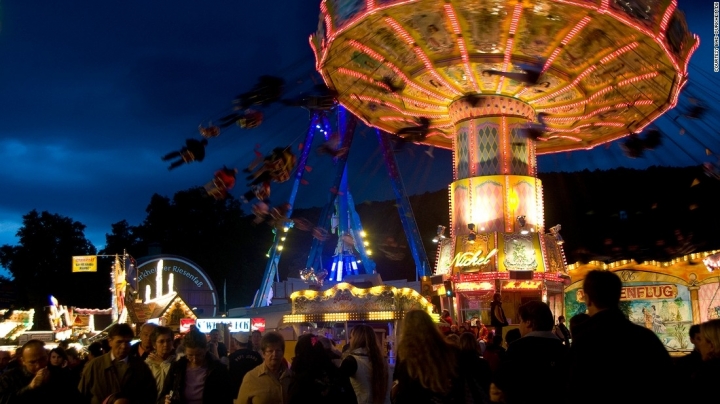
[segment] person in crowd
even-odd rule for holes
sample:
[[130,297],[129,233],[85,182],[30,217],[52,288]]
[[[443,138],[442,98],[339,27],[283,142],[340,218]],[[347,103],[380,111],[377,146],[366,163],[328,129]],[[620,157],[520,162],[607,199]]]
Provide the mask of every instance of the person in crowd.
[[258,366],[263,363],[263,357],[258,353],[250,348],[250,334],[245,332],[241,332],[233,335],[233,339],[237,341],[238,349],[229,356],[229,368],[232,390],[234,393],[239,391],[243,379],[247,373]]
[[[584,280],[583,288],[589,319],[577,325],[576,330],[571,330],[573,337],[573,345],[571,349],[572,362],[569,380],[569,397],[571,402],[582,402],[587,404],[604,403],[636,403],[641,402],[664,403],[676,403],[673,389],[651,388],[658,383],[658,375],[672,375],[672,362],[668,352],[658,338],[652,331],[631,322],[619,308],[622,285],[620,278],[615,274],[608,271],[595,270],[588,272]],[[638,372],[635,367],[625,365],[629,363],[642,363],[644,369],[653,369],[653,372]],[[633,381],[630,383],[618,383],[619,380]]]
[[451,333],[451,326],[453,325],[453,321],[449,311],[450,310],[444,309],[441,314],[440,319],[439,328],[443,335],[447,335]]
[[421,310],[411,310],[406,313],[403,324],[398,346],[397,362],[393,377],[394,383],[391,392],[391,397],[396,404],[417,404],[463,402],[464,396],[464,386],[460,378],[458,361],[459,349],[447,343],[429,314]]
[[675,367],[679,376],[689,381],[692,376],[697,370],[703,362],[703,359],[698,346],[701,344],[700,324],[693,324],[689,330],[689,338],[694,347],[690,354],[674,359]]
[[336,367],[339,367],[342,361],[342,352],[338,351],[335,346],[334,341],[324,336],[317,336],[317,342],[321,344],[325,350],[326,353]]
[[565,317],[561,315],[558,318],[558,322],[553,329],[553,333],[561,340],[566,347],[570,347],[571,337],[571,333],[569,329],[565,325]]
[[697,403],[706,402],[717,395],[717,383],[720,378],[720,319],[714,319],[701,324],[697,341],[697,346],[702,358],[702,362],[694,373],[690,384],[693,388],[690,394],[690,398],[687,402]]
[[80,357],[78,352],[76,348],[72,347],[66,350],[68,361],[67,369],[69,373],[69,377],[73,386],[75,386],[79,383],[84,365],[84,361]]
[[487,346],[483,354],[483,358],[487,360],[491,370],[494,375],[498,371],[500,364],[504,358],[506,350],[503,346],[503,339],[502,335],[498,334],[492,334],[491,342]]
[[348,380],[344,383],[338,368],[332,362],[324,348],[315,335],[311,334],[304,334],[299,337],[295,349],[295,356],[292,360],[291,371],[291,380],[288,392],[288,404],[316,403],[323,404],[338,404],[354,402],[355,398]]
[[191,329],[183,338],[183,342],[185,355],[181,358],[172,363],[163,384],[161,395],[164,399],[164,404],[232,404],[233,397],[228,370],[221,362],[208,352],[208,341],[204,333],[196,329]]
[[495,293],[493,296],[493,300],[491,303],[490,314],[491,322],[491,326],[495,328],[496,334],[502,335],[502,327],[509,325],[503,309],[502,304],[502,299],[500,293]]
[[148,323],[144,323],[140,328],[139,337],[140,341],[136,343],[131,347],[129,356],[137,359],[146,360],[149,354],[153,351],[152,338],[154,332],[158,326],[156,324]]
[[262,337],[259,345],[263,354],[263,363],[247,373],[244,378],[237,397],[234,404],[288,404],[288,393],[291,376],[287,364],[283,357],[285,349],[285,341],[281,334],[274,332],[270,332]]
[[232,355],[235,352],[240,348],[239,343],[240,342],[236,339],[237,334],[231,334],[228,346],[228,356]]
[[213,345],[214,348],[216,348],[218,358],[222,358],[227,357],[228,351],[226,346],[224,342],[220,341],[220,332],[217,328],[210,331],[209,336],[210,338],[209,343]]
[[20,361],[21,359],[21,353],[22,347],[17,347],[14,353],[11,357],[5,369],[6,372],[14,369],[17,368],[21,367]]
[[126,394],[134,404],[155,403],[157,398],[157,388],[152,373],[144,361],[138,358],[129,356],[130,350],[130,342],[133,338],[134,332],[128,324],[114,324],[108,331],[110,352],[91,361],[85,367],[78,388],[83,398],[91,404],[100,404],[112,394],[121,393]]
[[251,342],[250,349],[254,350],[255,351],[262,356],[263,354],[261,347],[261,345],[262,333],[258,330],[254,330],[251,334]]
[[570,318],[570,329],[569,329],[571,336],[574,335],[575,331],[579,326],[590,318],[590,316],[586,313],[579,313]]
[[466,332],[459,336],[459,346],[461,350],[460,361],[460,373],[465,376],[465,380],[468,384],[474,403],[479,403],[488,401],[488,396],[492,379],[492,372],[488,361],[483,358],[480,346],[476,339],[472,333]]
[[96,342],[91,343],[87,348],[87,362],[89,362],[96,358],[100,357],[104,354],[102,345],[101,343],[96,341]]
[[53,366],[61,369],[67,366],[68,360],[67,354],[63,348],[57,347],[51,350],[49,354],[49,366]]
[[44,342],[37,340],[30,340],[21,347],[20,366],[4,373],[0,378],[0,402],[6,404],[25,403],[29,404],[49,402],[56,402],[59,398],[66,402],[77,402],[80,398],[76,389],[68,382],[67,373],[57,367],[52,368],[48,366],[48,355],[44,347]]
[[201,162],[204,160],[205,154],[205,148],[208,143],[207,139],[198,140],[190,138],[185,141],[185,145],[178,151],[171,152],[162,157],[162,161],[166,161],[176,159],[168,168],[168,170],[172,170],[184,164],[188,164],[194,161]]
[[9,351],[0,350],[0,374],[4,373],[7,369],[9,363],[11,359],[11,355]]
[[451,333],[445,336],[445,341],[454,346],[459,347],[459,342],[460,338],[458,334],[456,333],[452,333],[451,331]]
[[153,350],[147,357],[145,361],[152,373],[155,379],[158,392],[158,399],[161,399],[162,390],[164,386],[164,382],[176,357],[173,343],[174,339],[174,332],[168,327],[160,326],[154,329],[151,339]]
[[381,404],[385,402],[387,394],[388,368],[381,349],[376,339],[374,329],[367,325],[357,325],[350,331],[350,345],[343,358],[340,368],[341,373],[349,378],[358,404]]
[[[532,301],[519,306],[518,313],[520,318],[519,329],[521,338],[509,344],[506,356],[502,363],[495,379],[494,384],[504,397],[504,402],[508,404],[520,404],[540,402],[544,403],[554,401],[556,390],[546,388],[565,378],[566,370],[565,364],[566,350],[561,340],[552,332],[554,325],[553,315],[548,305],[540,301]],[[534,377],[526,377],[530,373]]]
[[509,349],[510,344],[517,340],[521,338],[522,336],[521,332],[519,328],[515,328],[507,331],[505,337],[506,345]]

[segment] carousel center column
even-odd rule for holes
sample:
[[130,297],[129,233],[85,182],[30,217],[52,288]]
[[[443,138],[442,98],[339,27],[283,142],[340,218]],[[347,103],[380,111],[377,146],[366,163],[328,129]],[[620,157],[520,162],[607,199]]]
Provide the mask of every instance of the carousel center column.
[[[535,121],[535,111],[530,105],[515,98],[498,95],[483,95],[477,94],[458,99],[449,106],[449,115],[455,129],[453,148],[453,182],[450,186],[450,235],[456,242],[460,239],[497,239],[508,233],[542,233],[544,229],[544,214],[541,182],[536,178],[537,170],[534,140],[526,138],[522,129],[531,121]],[[500,291],[502,283],[499,279],[496,283],[496,291]]]
[[[456,133],[453,150],[453,171],[454,181],[450,186],[451,218],[451,233],[453,237],[469,233],[468,224],[473,224],[478,233],[501,232],[511,233],[519,231],[516,217],[525,216],[526,225],[536,231],[542,230],[543,207],[537,196],[535,184],[540,184],[536,177],[537,173],[534,142],[524,136],[521,129],[536,116],[530,105],[514,98],[497,95],[477,95],[456,100],[449,107],[449,114],[454,125]],[[531,183],[531,187],[518,186],[524,182]]]

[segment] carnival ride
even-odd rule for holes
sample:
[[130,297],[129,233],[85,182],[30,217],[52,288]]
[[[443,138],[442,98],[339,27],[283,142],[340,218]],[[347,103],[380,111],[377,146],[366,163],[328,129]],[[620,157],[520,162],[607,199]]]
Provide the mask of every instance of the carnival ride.
[[[401,141],[452,150],[454,183],[450,184],[451,208],[450,238],[441,241],[434,273],[451,276],[458,261],[455,252],[471,254],[464,260],[498,272],[530,271],[544,281],[559,282],[566,268],[558,230],[545,234],[542,185],[537,178],[537,156],[568,151],[588,150],[626,137],[623,145],[627,156],[641,156],[658,145],[658,132],[648,126],[679,103],[680,91],[687,83],[689,61],[700,40],[690,33],[675,0],[526,1],[323,0],[317,32],[309,38],[318,71],[322,76],[329,95],[368,126],[375,128],[398,200],[404,225],[420,276],[430,274],[393,154],[391,134],[400,135]],[[333,142],[326,113],[333,109],[327,100],[303,96],[281,103],[311,110],[311,120],[295,175],[290,201],[279,223],[262,285],[252,305],[267,305],[283,244],[285,230],[293,226],[292,209],[315,131],[323,132],[331,156],[337,163],[330,201],[323,211],[310,254],[301,275],[311,283],[321,283],[324,276],[339,280],[337,274],[318,267],[318,247],[332,218],[331,211],[353,202],[350,193],[342,191],[347,179],[345,166],[354,131],[342,128]],[[358,261],[353,247],[362,247],[359,235],[361,225],[350,210],[346,230],[338,238],[334,269],[353,267],[359,261],[373,268],[362,252]],[[700,117],[707,106],[697,102],[683,108],[674,121]],[[236,116],[231,116],[219,127],[205,132],[216,137]],[[352,117],[340,118],[339,127],[353,126]],[[508,277],[497,273],[489,279]]]
[[[545,235],[542,185],[537,178],[536,155],[591,148],[639,133],[676,104],[682,88],[687,82],[689,58],[700,43],[689,31],[675,0],[619,1],[429,1],[323,0],[318,31],[310,37],[317,68],[328,86],[338,92],[338,102],[379,132],[399,133],[422,118],[430,120],[429,132],[414,142],[452,150],[454,183],[450,184],[450,238],[442,241],[435,273],[453,277],[454,282],[495,281],[489,288],[500,288],[500,279],[518,277],[541,280],[543,299],[547,301],[547,282],[560,283],[567,269],[557,231]],[[542,113],[542,123],[533,125]]]

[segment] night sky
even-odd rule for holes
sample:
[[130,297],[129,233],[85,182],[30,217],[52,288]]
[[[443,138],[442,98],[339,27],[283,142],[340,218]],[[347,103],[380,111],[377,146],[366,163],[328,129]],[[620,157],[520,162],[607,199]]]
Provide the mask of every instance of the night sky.
[[[26,1],[4,2],[0,13],[0,174],[0,245],[17,243],[15,236],[24,215],[33,209],[63,215],[87,225],[86,235],[96,247],[102,248],[111,224],[126,219],[132,226],[141,223],[153,192],[170,197],[177,191],[205,184],[222,165],[241,168],[250,163],[256,143],[263,152],[293,143],[296,152],[310,118],[305,110],[276,106],[267,109],[265,122],[258,128],[246,131],[235,127],[209,143],[205,161],[169,171],[159,157],[184,145],[185,138],[198,137],[197,125],[230,110],[232,98],[251,87],[257,77],[265,73],[285,77],[290,97],[319,80],[307,39],[317,26],[319,0],[168,2],[78,0],[69,2]],[[706,145],[720,146],[716,133],[710,133],[710,124],[688,124],[696,137],[682,136],[666,116],[658,124],[673,139],[641,160],[624,157],[617,143],[588,152],[565,153],[539,157],[540,171],[569,171],[620,167],[643,168],[653,165],[688,166],[715,159],[704,155]],[[394,198],[372,130],[359,128],[349,159],[350,187],[356,202]],[[679,1],[691,31],[701,36],[701,45],[691,62],[689,91],[697,94],[719,87],[717,73],[712,73],[712,1]],[[414,147],[397,157],[408,194],[444,189],[452,179],[450,151],[434,150],[434,159],[425,153],[426,147]],[[331,181],[329,159],[313,156],[308,164],[314,169],[305,176],[309,183],[301,188],[295,207],[321,206],[326,201]],[[291,181],[273,188],[273,201],[283,200],[292,186]],[[240,196],[245,190],[240,180],[233,194]]]

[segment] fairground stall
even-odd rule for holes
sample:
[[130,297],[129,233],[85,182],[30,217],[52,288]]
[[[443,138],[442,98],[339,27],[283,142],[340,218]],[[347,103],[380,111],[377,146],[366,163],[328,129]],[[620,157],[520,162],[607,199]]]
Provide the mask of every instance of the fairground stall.
[[672,351],[684,351],[693,349],[688,334],[689,326],[720,317],[720,274],[717,270],[720,253],[714,251],[692,254],[666,262],[651,261],[640,263],[633,261],[620,261],[608,264],[594,261],[587,264],[569,265],[569,271],[572,281],[565,291],[565,311],[567,319],[586,310],[582,286],[583,281],[587,273],[592,270],[606,270],[616,273],[623,282],[620,307],[630,320],[655,332],[666,347]]
[[288,325],[292,325],[296,335],[311,333],[323,335],[342,345],[348,341],[349,330],[356,324],[368,324],[374,328],[380,346],[386,348],[386,353],[391,363],[394,363],[395,352],[394,345],[396,340],[398,323],[407,311],[417,309],[427,311],[437,322],[439,318],[437,314],[433,314],[432,305],[427,299],[412,288],[398,288],[386,285],[376,286],[369,288],[357,288],[348,283],[340,283],[324,291],[310,290],[297,291],[291,294],[291,314],[283,316],[283,322]]

